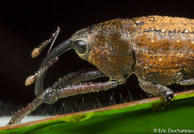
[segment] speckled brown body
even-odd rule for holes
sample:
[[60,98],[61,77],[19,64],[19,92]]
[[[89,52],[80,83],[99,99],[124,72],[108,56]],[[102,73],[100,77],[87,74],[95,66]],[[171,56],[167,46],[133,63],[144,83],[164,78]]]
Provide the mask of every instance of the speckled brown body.
[[136,34],[133,38],[134,45],[133,49],[134,49],[136,59],[135,74],[139,77],[143,77],[143,79],[164,85],[172,84],[179,80],[184,79],[194,78],[194,37],[194,20],[191,19],[179,18],[163,17],[155,16],[151,16],[149,17],[145,17],[133,19],[139,23],[143,23],[136,29]]
[[190,19],[173,17],[149,16],[147,17],[142,17],[130,19],[117,19],[98,24],[91,28],[92,33],[89,38],[90,48],[89,57],[87,60],[93,64],[108,76],[113,79],[117,79],[124,76],[130,76],[130,74],[135,73],[137,77],[147,81],[158,83],[164,85],[168,85],[172,84],[181,79],[186,78],[194,78],[194,62],[193,64],[194,56],[194,20]]

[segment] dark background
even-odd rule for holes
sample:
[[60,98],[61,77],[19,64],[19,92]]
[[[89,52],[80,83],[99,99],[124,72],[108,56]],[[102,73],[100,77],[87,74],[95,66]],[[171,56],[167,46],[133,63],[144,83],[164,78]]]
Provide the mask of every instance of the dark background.
[[[0,55],[1,59],[0,72],[0,115],[7,114],[31,102],[34,97],[35,99],[34,90],[34,85],[27,87],[24,86],[24,82],[26,78],[37,70],[41,61],[46,54],[46,51],[42,55],[35,59],[31,59],[31,51],[42,41],[49,38],[50,36],[55,30],[57,26],[61,26],[61,31],[58,37],[55,45],[71,36],[75,31],[93,24],[116,18],[130,18],[139,16],[154,15],[162,15],[182,17],[194,18],[194,1],[162,1],[154,0],[156,1],[127,0],[113,1],[105,3],[105,1],[80,1],[82,2],[74,1],[65,1],[49,0],[51,1],[39,2],[32,1],[18,2],[6,2],[0,4]],[[44,110],[38,110],[43,113],[47,111],[48,112],[58,114],[58,111],[69,112],[83,110],[118,103],[139,99],[146,97],[146,94],[139,88],[136,77],[132,76],[125,85],[109,91],[84,95],[73,96],[60,101],[56,104],[51,106],[43,105]],[[57,64],[48,71],[46,82],[46,86],[50,84],[59,77],[70,72],[79,70],[79,69],[91,67],[91,65],[79,58],[73,51],[65,53]],[[60,104],[60,110],[57,109]],[[61,102],[63,102],[61,109]]]

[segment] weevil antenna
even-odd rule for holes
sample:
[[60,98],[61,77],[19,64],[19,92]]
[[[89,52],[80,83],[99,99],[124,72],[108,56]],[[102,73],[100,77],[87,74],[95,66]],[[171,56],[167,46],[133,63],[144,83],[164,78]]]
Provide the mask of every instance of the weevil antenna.
[[60,27],[57,27],[57,29],[48,40],[46,40],[41,43],[40,43],[39,47],[33,49],[32,53],[31,54],[32,58],[34,58],[38,56],[38,54],[39,56],[41,52],[51,43],[50,47],[47,53],[48,56],[48,52],[49,54],[55,41],[60,31]]
[[[65,41],[60,44],[53,49],[52,50],[44,59],[39,69],[35,74],[28,77],[25,82],[25,85],[28,86],[34,83],[36,79],[40,77],[41,75],[41,78],[37,81],[40,85],[42,81],[43,83],[44,76],[46,72],[52,65],[58,61],[60,55],[65,52],[69,50],[70,48],[71,50],[70,44],[71,44],[69,40]],[[36,88],[39,88],[39,84],[38,86],[36,82]],[[41,81],[41,82],[39,81],[40,79]]]
[[59,57],[56,57],[54,58],[48,62],[45,66],[39,69],[35,74],[30,76],[26,79],[25,84],[26,86],[30,85],[35,82],[36,79],[42,74],[50,68],[54,63],[58,61]]

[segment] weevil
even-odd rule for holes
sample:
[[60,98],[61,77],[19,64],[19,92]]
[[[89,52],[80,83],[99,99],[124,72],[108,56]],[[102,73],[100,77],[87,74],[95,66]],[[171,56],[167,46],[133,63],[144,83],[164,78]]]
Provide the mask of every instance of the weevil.
[[[9,125],[18,123],[28,114],[35,110],[40,104],[45,103],[51,104],[57,101],[58,99],[74,95],[83,94],[91,92],[96,92],[116,87],[125,83],[127,79],[134,73],[137,77],[141,88],[146,92],[155,96],[162,96],[165,102],[167,103],[173,99],[173,91],[167,86],[173,84],[186,85],[190,85],[194,84],[194,19],[183,18],[179,17],[157,16],[146,16],[144,17],[138,17],[130,19],[115,19],[87,27],[78,31],[69,38],[51,50],[51,51],[44,59],[37,73],[26,80],[26,85],[31,84],[36,78],[35,89],[35,93],[37,97],[34,101],[12,116]],[[51,66],[59,59],[59,56],[71,49],[75,50],[79,57],[94,65],[97,69],[88,69],[68,74],[60,78],[50,87],[44,89],[43,83],[47,69]],[[105,82],[90,82],[88,81],[101,77],[107,77],[110,79]]]

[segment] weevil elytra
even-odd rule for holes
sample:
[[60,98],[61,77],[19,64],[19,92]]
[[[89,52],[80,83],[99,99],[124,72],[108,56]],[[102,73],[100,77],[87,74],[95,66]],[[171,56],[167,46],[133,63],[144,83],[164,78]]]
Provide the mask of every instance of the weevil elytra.
[[[35,109],[42,103],[55,103],[58,99],[74,95],[100,91],[110,89],[125,83],[127,78],[134,74],[137,76],[140,87],[146,92],[156,96],[162,96],[167,103],[173,99],[173,91],[166,86],[173,84],[186,85],[190,85],[194,84],[194,66],[193,62],[194,58],[194,19],[190,19],[177,17],[157,16],[149,16],[145,17],[140,17],[129,19],[116,19],[97,24],[80,30],[78,31],[71,37],[54,48],[51,51],[44,59],[38,72],[27,80],[27,84],[31,84],[36,78],[35,89],[36,99],[26,107],[14,114],[8,125],[20,122],[24,117]],[[96,66],[96,69],[82,70],[78,72],[68,74],[63,77],[58,79],[52,86],[47,88],[44,91],[43,82],[47,69],[58,60],[58,56],[73,48],[77,54],[83,59]],[[100,77],[107,77],[110,79],[106,82],[86,82]]]

